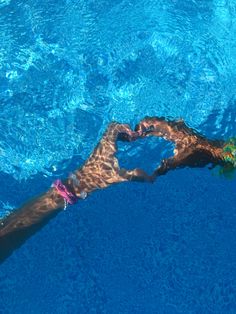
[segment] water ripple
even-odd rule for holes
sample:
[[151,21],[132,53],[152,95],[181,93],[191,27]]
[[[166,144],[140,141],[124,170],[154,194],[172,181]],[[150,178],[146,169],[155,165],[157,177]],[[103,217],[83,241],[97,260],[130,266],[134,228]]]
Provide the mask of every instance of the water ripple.
[[[28,0],[27,3],[17,0],[0,2],[0,79],[0,94],[2,109],[0,116],[2,132],[0,136],[0,170],[10,174],[19,179],[26,178],[39,172],[45,173],[54,166],[62,161],[69,159],[77,152],[84,160],[111,119],[134,124],[145,115],[156,115],[174,118],[182,117],[193,127],[208,134],[223,137],[234,136],[235,78],[235,34],[236,28],[235,17],[236,7],[233,2],[217,1],[157,1],[146,0],[132,1],[128,0],[104,1],[59,1],[56,6],[51,3]],[[215,116],[214,122],[209,118]]]

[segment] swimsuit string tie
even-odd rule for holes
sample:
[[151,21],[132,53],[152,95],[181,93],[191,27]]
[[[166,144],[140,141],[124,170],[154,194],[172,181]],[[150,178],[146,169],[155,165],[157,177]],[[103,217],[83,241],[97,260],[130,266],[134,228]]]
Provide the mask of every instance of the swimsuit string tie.
[[70,192],[62,182],[62,181],[58,179],[52,185],[57,191],[59,195],[63,197],[64,201],[64,208],[65,210],[69,202],[69,204],[74,204],[76,203],[78,199],[74,194]]

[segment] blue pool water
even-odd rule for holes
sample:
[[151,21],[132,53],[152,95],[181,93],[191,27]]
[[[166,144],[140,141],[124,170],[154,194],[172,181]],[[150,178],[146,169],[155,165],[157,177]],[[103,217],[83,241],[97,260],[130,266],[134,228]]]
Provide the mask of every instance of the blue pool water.
[[[184,118],[189,125],[208,137],[226,139],[236,135],[236,4],[234,0],[82,0],[39,1],[35,0],[0,0],[0,97],[1,101],[0,122],[0,193],[1,217],[29,198],[47,189],[55,178],[66,177],[69,172],[84,162],[111,120],[128,123],[133,126],[146,115],[165,116],[171,118]],[[94,193],[87,199],[61,213],[11,255],[0,267],[0,313],[149,313],[220,313],[236,313],[236,205],[235,180],[226,180],[205,168],[178,170],[160,178],[152,185],[134,183],[117,185]],[[162,141],[148,139],[132,144],[120,144],[119,163],[128,167],[141,166],[150,172],[163,157],[171,154],[173,146]]]

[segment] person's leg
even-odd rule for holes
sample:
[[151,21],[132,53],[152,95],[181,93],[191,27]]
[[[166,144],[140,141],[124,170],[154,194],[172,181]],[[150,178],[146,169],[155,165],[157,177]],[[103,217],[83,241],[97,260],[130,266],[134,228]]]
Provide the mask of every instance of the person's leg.
[[[110,124],[106,133],[105,134],[104,138],[110,142],[112,142],[116,150],[116,142],[117,140],[130,142],[136,140],[139,136],[139,132],[135,132],[131,130],[129,125],[127,124],[111,123],[113,124]],[[149,176],[144,170],[137,168],[136,168],[132,170],[128,170],[123,168],[118,170],[121,177],[128,181],[152,182],[153,182],[153,176]]]
[[129,170],[121,168],[119,172],[120,176],[122,176],[125,180],[130,181],[147,182],[153,183],[155,179],[155,175],[149,175],[143,170],[138,168],[132,169],[134,170]]
[[196,155],[191,155],[191,151],[187,150],[188,151],[175,151],[175,153],[172,157],[165,159],[162,160],[161,163],[154,172],[154,176],[155,178],[158,176],[166,174],[169,170],[174,170],[174,169],[183,167],[187,166],[191,166],[192,161],[190,160]]
[[171,121],[163,119],[165,118],[150,117],[146,117],[135,128],[141,137],[150,136],[154,136],[161,137],[175,144],[174,155],[167,159],[162,160],[160,165],[154,172],[154,177],[165,174],[170,170],[183,167],[203,167],[210,163],[214,165],[222,164],[222,152],[223,142],[218,140],[209,140],[194,130],[188,127],[183,120]]
[[116,144],[117,140],[126,141],[133,141],[137,139],[138,137],[138,133],[131,130],[129,125],[127,124],[122,124],[114,122],[110,123],[107,129],[103,135],[101,139],[92,153],[88,161],[89,162],[95,158],[96,156],[96,160],[103,160],[107,159],[108,160],[113,157],[117,150],[117,146]]
[[[101,140],[88,160],[83,167],[75,171],[79,184],[78,189],[82,188],[86,193],[91,193],[94,189],[104,188],[114,183],[129,181],[135,178],[143,179],[144,182],[147,178],[146,174],[140,170],[120,170],[117,158],[113,155],[117,152],[116,140],[128,141],[132,141],[138,138],[138,133],[131,130],[129,126],[125,124],[111,123]],[[64,207],[65,203],[64,197],[60,195],[55,188],[51,188],[40,196],[36,197],[32,200],[27,202],[22,206],[0,221],[0,263],[18,247],[23,244],[26,239],[41,228]],[[66,187],[75,191],[72,187],[73,183],[73,179],[69,178],[63,181]],[[75,196],[80,197],[79,194]]]
[[[139,169],[128,170],[124,169],[120,169],[119,165],[118,160],[115,156],[117,149],[117,141],[126,141],[130,142],[136,140],[139,136],[139,132],[132,131],[128,124],[122,124],[114,122],[109,125],[102,138],[85,164],[81,170],[86,173],[88,178],[88,173],[93,173],[93,178],[96,171],[98,174],[99,178],[96,183],[95,181],[91,182],[91,188],[93,184],[100,185],[103,187],[110,184],[125,181],[145,181],[152,182],[152,177],[145,173],[143,170]],[[102,172],[103,176],[99,176],[99,172]]]
[[141,136],[145,137],[146,136],[154,136],[161,137],[169,141],[175,142],[176,143],[180,142],[181,145],[183,139],[185,138],[196,137],[200,138],[203,137],[194,130],[188,127],[183,120],[175,120],[171,121],[164,118],[152,117],[146,117],[137,125],[136,125],[135,129],[140,135]]

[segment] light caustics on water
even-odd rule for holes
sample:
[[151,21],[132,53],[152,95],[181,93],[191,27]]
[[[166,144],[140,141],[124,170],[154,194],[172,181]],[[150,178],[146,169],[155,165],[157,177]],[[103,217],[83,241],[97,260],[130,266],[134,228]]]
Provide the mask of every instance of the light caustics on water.
[[[49,175],[56,169],[60,161],[69,159],[76,154],[85,159],[96,143],[109,121],[114,120],[134,124],[145,115],[155,115],[176,118],[182,117],[193,127],[212,136],[229,137],[235,135],[235,116],[232,110],[235,100],[235,87],[236,65],[233,57],[236,53],[235,37],[236,27],[236,1],[215,0],[211,1],[163,1],[149,0],[129,1],[124,0],[102,1],[87,0],[79,1],[58,1],[57,6],[39,1],[13,1],[1,0],[0,5],[0,90],[1,105],[0,120],[1,125],[0,144],[0,171],[11,175],[18,180],[27,178],[39,172]],[[130,155],[139,154],[137,147],[127,150]],[[207,121],[211,116],[211,126]]]

